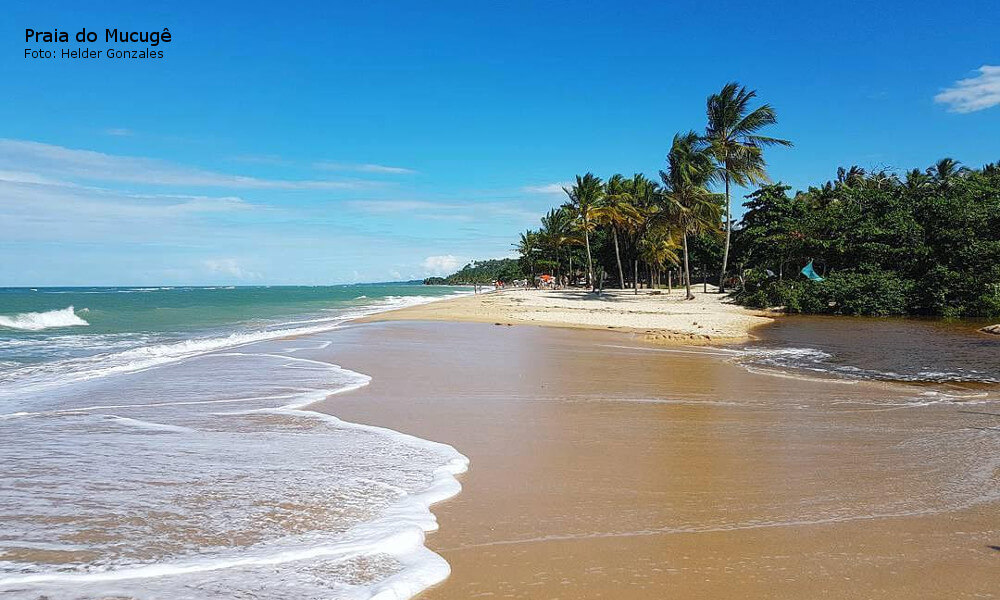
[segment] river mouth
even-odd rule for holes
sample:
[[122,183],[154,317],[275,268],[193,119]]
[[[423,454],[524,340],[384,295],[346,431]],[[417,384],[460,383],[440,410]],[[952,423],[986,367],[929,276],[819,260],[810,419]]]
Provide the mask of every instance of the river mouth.
[[774,323],[757,330],[758,339],[741,347],[742,356],[736,361],[748,367],[850,381],[867,380],[909,385],[921,391],[947,394],[971,400],[1000,392],[1000,337],[984,335],[978,331],[986,322],[904,318],[863,318],[796,315],[781,317]]

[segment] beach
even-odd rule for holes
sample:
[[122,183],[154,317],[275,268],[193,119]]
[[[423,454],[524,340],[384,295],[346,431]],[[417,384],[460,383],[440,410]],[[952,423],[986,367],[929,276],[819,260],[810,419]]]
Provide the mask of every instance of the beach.
[[[441,527],[426,542],[452,566],[450,579],[419,596],[438,599],[465,598],[995,598],[1000,539],[1000,514],[995,404],[929,398],[922,390],[875,382],[826,380],[792,373],[751,373],[725,349],[654,345],[634,333],[402,320],[399,310],[388,321],[351,327],[328,359],[373,377],[369,386],[327,400],[312,407],[354,422],[380,425],[454,446],[471,460],[460,495],[433,508]],[[435,321],[449,305],[482,303],[505,295],[433,303]]]
[[433,598],[987,598],[992,597],[1000,543],[998,341],[969,323],[761,315],[730,304],[716,293],[686,303],[674,295],[510,290],[473,296],[470,289],[378,284],[321,288],[107,288],[6,290],[5,362],[0,367],[0,458],[5,466],[0,482],[0,593],[6,598],[195,598],[300,599]]
[[578,289],[556,290],[524,289],[508,289],[494,293],[486,293],[392,311],[370,317],[368,321],[401,320],[426,320],[538,325],[556,327],[621,330],[640,334],[649,341],[690,343],[726,342],[746,340],[752,336],[752,328],[773,322],[773,317],[762,311],[748,310],[715,293],[698,294],[690,301],[684,299],[683,288],[671,290],[641,290],[637,293],[630,290],[605,290],[599,294]]

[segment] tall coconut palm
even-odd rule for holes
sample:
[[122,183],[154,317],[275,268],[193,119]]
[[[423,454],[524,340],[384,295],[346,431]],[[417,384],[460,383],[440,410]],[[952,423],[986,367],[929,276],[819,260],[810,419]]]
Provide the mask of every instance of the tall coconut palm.
[[538,232],[529,229],[520,234],[519,241],[513,245],[517,251],[528,263],[530,276],[532,284],[534,283],[534,274],[535,256],[539,241]]
[[552,252],[556,271],[554,274],[559,282],[562,248],[576,241],[571,229],[572,217],[565,208],[549,209],[547,214],[541,218],[542,227],[539,232],[540,244]]
[[630,203],[632,199],[630,181],[625,179],[621,174],[614,174],[605,184],[603,203],[594,209],[592,218],[596,224],[609,226],[612,233],[620,285],[621,289],[625,289],[625,285],[619,245],[619,232],[627,227],[634,216],[635,210]]
[[707,113],[708,123],[705,136],[709,143],[711,152],[725,186],[725,229],[726,235],[720,279],[719,291],[723,292],[729,252],[732,227],[732,212],[730,192],[731,183],[742,186],[768,181],[763,153],[763,148],[776,145],[791,146],[791,141],[759,135],[760,130],[777,122],[776,111],[766,103],[751,111],[750,103],[756,96],[756,92],[734,82],[725,85],[719,93],[711,95],[707,100]]
[[593,212],[603,198],[604,191],[601,179],[588,172],[583,176],[576,175],[576,182],[571,188],[563,188],[569,199],[563,206],[571,211],[577,219],[584,234],[588,266],[588,284],[592,289],[596,287],[591,250],[589,234],[593,227]]
[[718,228],[722,209],[720,196],[709,191],[707,187],[716,172],[712,154],[704,142],[694,131],[683,134],[676,134],[667,158],[668,170],[659,172],[663,183],[662,194],[667,206],[666,212],[681,231],[686,288],[686,299],[692,299],[688,243],[688,234],[697,234]]
[[626,229],[631,235],[633,252],[633,291],[638,294],[638,266],[640,258],[640,244],[651,228],[657,223],[661,210],[659,199],[659,188],[657,184],[649,179],[645,175],[636,173],[626,185],[630,199],[631,209],[627,216]]

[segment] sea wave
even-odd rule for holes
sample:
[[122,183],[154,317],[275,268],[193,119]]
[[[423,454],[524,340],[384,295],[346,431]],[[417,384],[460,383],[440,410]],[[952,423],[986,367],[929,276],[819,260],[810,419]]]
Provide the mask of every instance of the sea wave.
[[[139,346],[116,352],[107,352],[86,356],[33,364],[0,372],[0,382],[7,388],[0,391],[0,398],[30,390],[44,389],[109,376],[137,372],[217,351],[263,341],[318,333],[338,328],[348,321],[380,312],[438,300],[444,297],[414,296],[391,296],[347,312],[340,311],[328,317],[288,321],[259,329],[235,332],[220,336],[210,336]],[[73,306],[64,309],[82,324],[88,324],[72,312]]]
[[89,326],[88,322],[76,315],[73,305],[65,308],[43,312],[33,312],[21,313],[11,316],[0,316],[0,327],[25,331],[37,331],[54,328],[77,326]]
[[[461,487],[455,476],[467,470],[469,461],[454,448],[389,429],[347,422],[306,408],[329,395],[363,387],[371,377],[316,359],[283,355],[284,341],[265,341],[235,352],[215,353],[140,374],[123,385],[134,391],[124,393],[117,383],[89,389],[86,400],[135,400],[135,404],[63,406],[61,410],[0,416],[26,443],[7,448],[9,463],[21,469],[56,446],[66,450],[58,456],[73,468],[72,479],[54,481],[67,490],[75,490],[81,480],[106,489],[88,509],[99,514],[129,515],[136,524],[126,533],[110,531],[111,543],[96,541],[76,548],[99,555],[57,568],[42,561],[0,563],[0,594],[10,598],[61,597],[175,597],[193,589],[201,599],[230,598],[236,589],[248,598],[407,599],[448,577],[448,562],[424,546],[425,533],[438,527],[430,505],[457,494]],[[32,528],[43,522],[50,536],[87,525],[86,517],[74,512],[73,501],[51,506],[41,503],[30,504],[36,515],[11,519],[11,525]],[[168,505],[171,519],[212,540],[238,536],[250,525],[257,539],[231,545],[208,543],[196,553],[181,545],[187,533],[162,526],[146,528],[149,513]],[[229,507],[217,515],[207,515],[200,481],[223,482],[211,492]],[[219,413],[209,406],[215,401],[239,405],[239,412]],[[244,398],[217,398],[235,386],[256,395]],[[279,366],[292,362],[312,370],[285,376]],[[116,534],[138,547],[157,549],[138,558],[129,545],[117,543]],[[298,522],[290,508],[315,517]],[[30,549],[31,540],[12,544],[15,549]],[[121,497],[115,494],[124,481],[132,483]],[[136,391],[157,389],[155,399]],[[234,382],[231,373],[241,373],[245,378]],[[13,539],[29,538],[17,529]],[[76,443],[80,435],[94,443]],[[89,460],[97,452],[102,460]]]

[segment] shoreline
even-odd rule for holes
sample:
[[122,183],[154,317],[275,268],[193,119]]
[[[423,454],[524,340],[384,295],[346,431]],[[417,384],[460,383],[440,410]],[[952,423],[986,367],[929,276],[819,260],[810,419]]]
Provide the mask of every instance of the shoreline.
[[308,407],[354,423],[367,423],[453,446],[472,461],[459,495],[432,508],[441,528],[428,536],[426,546],[451,564],[451,577],[418,597],[444,600],[498,596],[566,598],[730,597],[769,598],[834,597],[989,596],[995,562],[997,498],[989,476],[966,463],[983,438],[965,427],[987,417],[962,414],[952,405],[900,409],[895,403],[906,394],[874,385],[846,385],[757,375],[701,349],[650,351],[625,332],[616,346],[595,330],[393,320],[366,324],[337,332],[345,341],[329,360],[372,376],[370,385]]
[[695,345],[741,342],[754,339],[753,330],[775,322],[777,315],[743,308],[714,292],[695,294],[695,300],[683,300],[683,291],[642,290],[637,294],[630,290],[606,290],[600,294],[579,290],[506,289],[482,294],[445,299],[420,305],[381,312],[358,319],[359,323],[398,321],[432,321],[486,323],[497,325],[529,325],[560,328],[617,331],[633,334],[653,343]]

